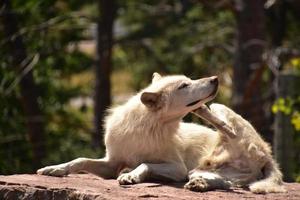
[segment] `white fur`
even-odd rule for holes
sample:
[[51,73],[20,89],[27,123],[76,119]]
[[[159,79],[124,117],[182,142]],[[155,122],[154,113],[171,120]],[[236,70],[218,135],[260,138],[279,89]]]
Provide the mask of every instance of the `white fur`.
[[[202,191],[228,188],[228,180],[237,185],[247,185],[251,183],[250,190],[257,193],[268,192],[280,192],[284,190],[281,186],[281,174],[275,162],[272,158],[270,148],[260,137],[249,123],[224,105],[214,104],[211,107],[212,112],[231,126],[237,135],[237,139],[231,139],[207,127],[191,123],[184,123],[180,120],[187,114],[212,99],[215,95],[217,85],[214,77],[196,80],[192,80],[184,76],[172,76],[162,77],[155,72],[151,85],[133,97],[123,105],[114,108],[110,110],[105,122],[106,131],[105,135],[106,155],[104,159],[94,159],[80,158],[63,164],[46,167],[37,171],[38,174],[60,176],[81,171],[93,173],[105,178],[117,178],[120,184],[130,184],[139,183],[149,179],[164,179],[176,181],[185,181],[188,177],[188,171],[190,180],[186,185],[187,189]],[[126,173],[119,173],[125,168],[129,168],[133,170]],[[262,188],[267,184],[272,185],[266,189]]]
[[222,178],[221,176],[215,173],[210,172],[206,171],[196,171],[190,175],[189,178],[192,179],[199,177],[201,177],[205,179],[211,180],[215,179]]

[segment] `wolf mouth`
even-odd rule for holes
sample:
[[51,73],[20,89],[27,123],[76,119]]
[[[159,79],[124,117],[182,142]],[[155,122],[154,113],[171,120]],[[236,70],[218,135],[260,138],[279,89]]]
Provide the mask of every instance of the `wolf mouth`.
[[205,99],[207,99],[214,96],[217,92],[218,88],[217,86],[216,86],[211,94],[210,94],[206,97],[192,102],[186,105],[188,107],[195,105],[201,101]]
[[202,99],[195,101],[188,104],[185,106],[189,107],[194,105],[201,101]]

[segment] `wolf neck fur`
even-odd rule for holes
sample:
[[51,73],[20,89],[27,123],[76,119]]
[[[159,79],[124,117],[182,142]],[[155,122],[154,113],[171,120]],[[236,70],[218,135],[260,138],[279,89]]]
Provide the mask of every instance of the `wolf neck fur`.
[[[143,131],[143,136],[151,136],[164,135],[168,137],[172,134],[176,134],[182,117],[176,116],[176,117],[165,120],[160,116],[159,115],[158,111],[152,111],[150,110],[144,105],[139,101],[138,96],[135,96],[126,103],[126,104],[130,104],[130,106],[126,105],[124,105],[124,111],[123,115],[126,116],[123,120],[131,119],[135,119],[135,122],[127,122],[130,123],[133,130],[131,131],[133,134],[137,134],[137,130]],[[126,109],[126,108],[130,108],[131,109]]]

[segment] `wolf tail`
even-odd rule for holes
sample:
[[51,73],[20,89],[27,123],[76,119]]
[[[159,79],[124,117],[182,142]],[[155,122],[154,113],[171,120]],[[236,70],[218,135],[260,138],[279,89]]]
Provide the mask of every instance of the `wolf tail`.
[[262,169],[263,173],[263,178],[257,181],[250,184],[249,188],[251,192],[256,193],[262,193],[260,194],[267,193],[275,193],[286,192],[286,190],[283,185],[282,179],[282,175],[277,164],[271,157]]

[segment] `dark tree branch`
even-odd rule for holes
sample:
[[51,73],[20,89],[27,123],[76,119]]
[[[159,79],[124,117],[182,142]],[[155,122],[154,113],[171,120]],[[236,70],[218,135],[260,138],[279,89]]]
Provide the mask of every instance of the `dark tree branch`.
[[[39,24],[37,24],[26,27],[19,28],[17,32],[16,32],[11,35],[7,35],[6,38],[2,39],[0,42],[0,46],[4,45],[10,41],[15,39],[17,37],[23,37],[27,34],[31,32],[38,32],[52,28],[59,29],[57,26],[69,20],[83,18],[81,19],[86,19],[90,22],[94,20],[88,17],[76,12],[72,12],[71,14],[61,16],[57,16],[49,19]],[[82,26],[74,26],[74,25],[66,27],[65,26],[61,29],[65,30],[79,28],[86,29],[88,25],[87,23],[86,25]],[[3,15],[8,14],[8,12],[2,12],[2,14],[0,14],[0,18]],[[12,14],[16,16],[15,12],[10,12],[10,14]]]

